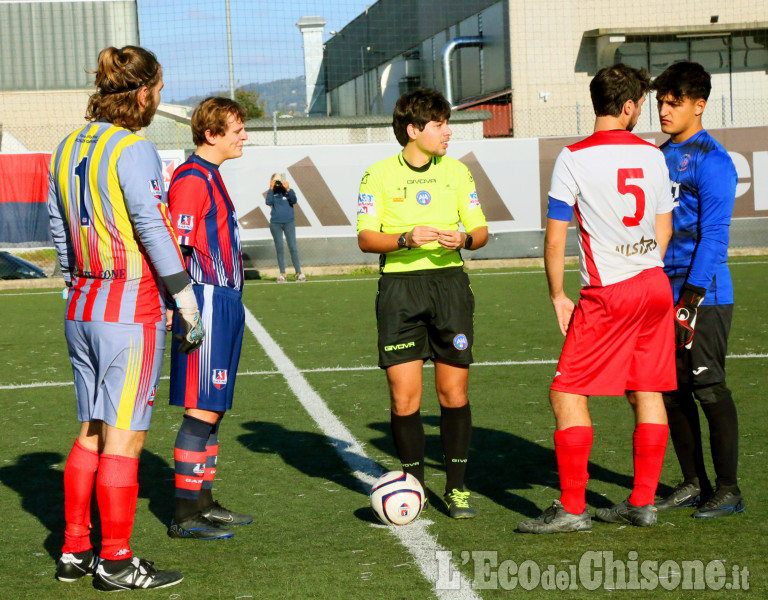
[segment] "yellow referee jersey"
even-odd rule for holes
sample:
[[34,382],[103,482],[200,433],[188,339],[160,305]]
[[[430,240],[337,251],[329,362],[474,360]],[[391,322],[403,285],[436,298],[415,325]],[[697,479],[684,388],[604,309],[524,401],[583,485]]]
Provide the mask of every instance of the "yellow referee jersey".
[[[373,164],[364,174],[359,190],[357,210],[357,231],[370,230],[386,233],[403,233],[411,230],[416,226],[429,226],[443,230],[458,230],[460,221],[467,232],[487,225],[476,191],[474,181],[467,167],[458,160],[446,156],[434,158],[423,168],[416,169],[408,164],[400,154]],[[464,263],[459,251],[446,249],[435,241],[416,248],[395,250],[382,255],[382,272],[388,273],[460,266]]]

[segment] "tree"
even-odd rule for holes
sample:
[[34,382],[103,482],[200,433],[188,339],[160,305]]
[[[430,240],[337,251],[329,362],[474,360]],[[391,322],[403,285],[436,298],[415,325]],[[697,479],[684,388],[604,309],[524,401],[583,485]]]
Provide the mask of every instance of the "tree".
[[246,120],[260,118],[264,117],[266,103],[260,99],[259,94],[255,92],[246,90],[242,88],[237,88],[235,91],[235,100],[246,109]]

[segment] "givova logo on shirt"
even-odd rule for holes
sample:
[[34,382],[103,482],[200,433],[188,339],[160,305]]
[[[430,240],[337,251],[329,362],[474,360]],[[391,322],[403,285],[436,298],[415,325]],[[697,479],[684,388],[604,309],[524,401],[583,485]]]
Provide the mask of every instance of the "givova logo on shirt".
[[223,389],[227,384],[227,369],[212,369],[212,382],[214,386],[218,389]]

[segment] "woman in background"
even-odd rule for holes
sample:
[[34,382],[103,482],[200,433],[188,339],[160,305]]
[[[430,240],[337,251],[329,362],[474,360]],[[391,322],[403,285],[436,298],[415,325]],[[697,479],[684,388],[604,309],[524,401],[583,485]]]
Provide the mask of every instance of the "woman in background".
[[285,258],[283,240],[283,234],[287,242],[297,281],[301,282],[306,281],[306,277],[301,271],[296,241],[294,207],[297,201],[295,192],[291,190],[288,181],[279,173],[274,173],[271,178],[269,190],[266,197],[266,204],[271,207],[270,222],[270,230],[274,241],[280,274],[277,279],[278,283],[286,282],[285,267]]

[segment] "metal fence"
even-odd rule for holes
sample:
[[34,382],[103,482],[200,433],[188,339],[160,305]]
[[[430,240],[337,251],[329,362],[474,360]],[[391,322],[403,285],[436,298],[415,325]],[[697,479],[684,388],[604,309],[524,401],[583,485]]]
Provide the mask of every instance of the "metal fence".
[[[490,42],[481,54],[473,48],[453,66],[466,79],[457,89],[482,89],[493,76],[503,81],[514,69],[503,56],[510,47],[537,46],[550,21],[536,15],[550,10],[545,4],[483,0],[464,2],[384,0],[296,0],[290,3],[251,2],[247,0],[189,0],[182,9],[164,0],[69,2],[0,2],[0,152],[51,152],[64,136],[82,125],[92,72],[100,46],[138,43],[154,51],[163,65],[165,86],[161,108],[153,123],[142,133],[162,151],[179,150],[188,155],[194,149],[188,120],[191,108],[204,96],[245,94],[264,114],[248,121],[249,145],[265,147],[350,145],[384,143],[398,150],[391,128],[391,109],[383,110],[401,84],[416,81],[441,87],[440,51],[451,36],[485,34]],[[561,89],[559,102],[556,82],[543,84],[541,91],[511,89],[509,82],[494,82],[495,88],[504,89],[512,103],[499,112],[510,122],[498,129],[519,137],[585,136],[591,132],[594,120],[585,85],[578,95]],[[728,60],[735,72],[748,71],[753,79],[728,88],[721,64],[717,92],[710,99],[702,122],[709,129],[768,125],[768,102],[764,90],[765,35],[752,36],[749,48],[737,50]],[[540,52],[531,77],[568,80],[585,77],[591,68],[585,61],[591,55],[588,34],[593,28],[634,25],[626,20],[655,11],[655,0],[636,10],[624,10],[633,3],[623,0],[618,3],[600,2],[571,7],[583,17],[571,21],[583,43],[574,65],[556,53]],[[322,78],[309,82],[320,70],[325,46],[349,52],[342,62],[351,68],[346,88],[364,89],[366,93],[341,98],[342,113],[362,116],[305,116],[310,99],[341,90],[325,90]],[[377,257],[359,253],[352,230],[349,237],[305,238],[298,234],[301,263],[317,267],[334,264],[376,264]],[[487,248],[470,256],[475,259],[540,256],[542,231],[497,234]],[[700,13],[709,15],[717,5],[721,22],[765,24],[768,14],[764,0],[752,0],[720,6],[711,0],[704,0]],[[482,139],[485,112],[457,111],[451,121],[455,141]],[[733,227],[735,247],[768,246],[763,218]],[[268,238],[245,246],[248,265],[268,273],[275,268],[274,246]],[[51,250],[22,248],[17,244],[13,252],[54,274]],[[402,31],[376,27],[375,19],[385,12],[421,15],[422,23],[412,31],[418,19],[402,19]],[[660,131],[653,95],[649,95],[635,133]],[[522,101],[534,92],[539,95],[532,109]],[[393,46],[405,44],[411,35],[414,47],[405,49]],[[411,70],[422,61],[421,80]],[[657,22],[646,14],[644,25],[653,26]],[[314,59],[307,48],[311,43],[319,53]],[[682,23],[689,15],[676,15],[673,19]],[[525,29],[526,17],[538,24]],[[530,40],[518,36],[530,28]],[[500,96],[485,99],[498,103]]]

